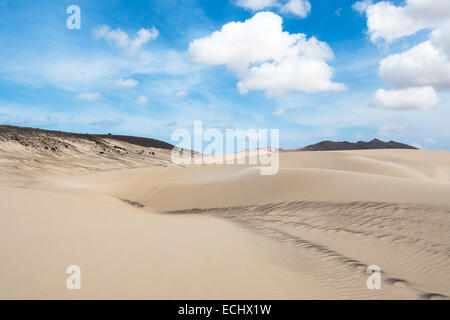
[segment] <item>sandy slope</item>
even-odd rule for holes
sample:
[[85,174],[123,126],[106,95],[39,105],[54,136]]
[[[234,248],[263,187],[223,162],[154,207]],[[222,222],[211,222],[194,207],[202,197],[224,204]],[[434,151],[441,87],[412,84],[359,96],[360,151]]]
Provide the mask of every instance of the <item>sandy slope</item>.
[[[2,198],[7,196],[8,201],[1,201],[1,261],[0,298],[126,298],[184,299],[191,298],[268,298],[273,297],[296,298],[311,298],[315,296],[329,296],[326,291],[316,285],[312,279],[303,278],[295,268],[299,261],[278,244],[243,231],[228,222],[201,216],[173,216],[154,214],[133,207],[115,198],[85,193],[6,188],[0,188]],[[66,289],[66,267],[73,264],[80,265],[82,273],[82,287],[80,291],[70,291]]]
[[[73,175],[69,166],[64,166],[64,175],[45,176],[35,171],[33,177],[22,179],[9,175],[0,179],[1,259],[0,297],[121,298],[378,298],[444,298],[450,295],[450,276],[448,272],[450,243],[450,152],[410,150],[367,150],[339,152],[297,152],[281,153],[281,170],[276,176],[261,176],[257,168],[244,165],[215,165],[182,167],[168,166],[129,168]],[[78,264],[82,267],[84,286],[78,293],[65,289],[65,267],[70,264]],[[367,290],[365,268],[371,264],[380,265],[382,272],[382,290]],[[97,162],[97,169],[110,169],[109,164],[103,166]]]
[[[22,144],[12,140],[0,141],[0,176],[4,178],[8,177],[15,178],[19,177],[32,178],[36,176],[55,174],[70,174],[93,171],[154,166],[172,166],[169,150],[139,146],[125,142],[104,138],[93,142],[85,139],[53,137],[49,135],[52,139],[45,145],[42,141],[50,138],[29,137],[24,134]],[[35,145],[23,145],[31,142]]]
[[325,152],[295,152],[281,153],[280,158],[281,166],[278,174],[271,176],[261,176],[258,168],[242,165],[222,165],[192,166],[188,168],[139,168],[71,177],[69,182],[64,178],[54,178],[55,183],[69,184],[73,183],[138,202],[157,210],[176,210],[190,208],[208,208],[253,205],[302,200],[323,201],[367,201],[409,203],[440,205],[450,205],[450,153],[441,151],[405,150],[374,150],[370,151]]

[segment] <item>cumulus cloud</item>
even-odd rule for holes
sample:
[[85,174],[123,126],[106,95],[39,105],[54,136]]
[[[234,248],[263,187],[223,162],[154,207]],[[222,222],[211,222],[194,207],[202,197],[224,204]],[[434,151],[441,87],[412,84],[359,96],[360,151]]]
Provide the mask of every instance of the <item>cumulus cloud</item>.
[[149,99],[145,96],[140,96],[137,101],[136,104],[140,106],[145,106],[147,104],[148,100]]
[[88,92],[84,92],[86,93],[81,93],[77,95],[77,98],[81,100],[92,101],[93,101],[97,100],[101,98],[101,93],[98,92],[94,93]]
[[352,6],[352,8],[360,13],[360,14],[364,14],[368,8],[370,6],[374,3],[373,2],[372,0],[362,0],[364,1],[359,1],[355,2]]
[[379,69],[379,75],[383,80],[391,83],[399,87],[428,86],[433,86],[437,88],[450,89],[450,61],[449,57],[444,51],[439,49],[430,41],[425,41],[410,49],[402,53],[390,55],[381,61]]
[[439,101],[436,91],[431,86],[426,87],[410,88],[399,90],[388,90],[380,89],[376,91],[370,104],[371,107],[398,110],[425,110],[434,107]]
[[284,14],[292,14],[302,18],[306,17],[311,10],[311,3],[307,0],[271,0],[237,0],[236,4],[241,7],[254,11],[257,11],[269,8],[279,8],[280,12]]
[[439,50],[446,55],[448,59],[450,56],[450,15],[449,13],[448,21],[449,22],[445,24],[434,30],[431,34],[430,38],[430,42],[435,48]]
[[421,30],[427,29],[431,30],[430,38],[401,53],[389,55],[381,61],[378,72],[381,79],[401,89],[406,88],[411,89],[391,91],[378,90],[375,94],[373,103],[378,103],[382,106],[389,100],[391,104],[398,105],[391,100],[403,92],[418,92],[429,97],[430,101],[420,100],[424,106],[418,107],[418,102],[410,101],[405,97],[409,103],[398,103],[409,107],[392,107],[396,109],[426,109],[434,106],[438,101],[435,89],[450,90],[450,0],[407,0],[403,6],[397,6],[387,1],[382,1],[375,4],[366,3],[367,7],[362,3],[354,4],[358,9],[364,10],[367,16],[368,33],[372,42],[383,40],[389,43],[397,39],[414,34]]
[[115,84],[116,86],[128,88],[132,87],[136,87],[138,85],[138,81],[135,80],[130,78],[131,79],[125,79],[121,78],[117,80],[116,79]]
[[134,55],[138,53],[143,45],[150,41],[155,40],[159,35],[159,31],[154,27],[149,29],[141,28],[137,33],[136,37],[132,40],[128,35],[128,34],[120,29],[112,30],[107,26],[104,26],[99,29],[95,30],[94,35],[99,39],[104,39],[110,43],[127,51],[130,55]]
[[427,28],[434,28],[443,23],[447,22],[450,16],[450,1],[446,0],[433,0],[432,2],[428,0],[407,0],[405,6],[396,6],[387,1],[383,1],[370,5],[366,8],[368,32],[372,41],[383,39],[389,42],[399,38],[413,34],[420,30]]
[[346,89],[344,84],[332,82],[333,71],[326,61],[333,58],[333,52],[327,44],[318,40],[314,37],[307,39],[306,34],[291,34],[282,30],[282,18],[271,12],[260,12],[244,22],[231,22],[223,26],[220,31],[216,31],[210,35],[193,41],[189,46],[189,53],[195,61],[211,65],[225,65],[240,77],[237,86],[240,92],[244,94],[251,90],[265,90],[268,96],[279,96],[291,90],[310,92],[341,90]]
[[301,0],[290,0],[282,6],[280,11],[283,13],[293,14],[302,18],[306,17],[311,10],[311,5],[309,1]]

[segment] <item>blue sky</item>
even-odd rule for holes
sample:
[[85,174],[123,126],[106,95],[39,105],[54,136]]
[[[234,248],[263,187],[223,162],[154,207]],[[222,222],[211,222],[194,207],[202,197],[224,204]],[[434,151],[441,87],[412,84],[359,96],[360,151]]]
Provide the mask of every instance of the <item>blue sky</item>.
[[[378,1],[363,1],[358,12],[354,0],[297,0],[299,4],[310,3],[303,13],[286,6],[291,0],[253,0],[187,0],[183,1],[161,0],[58,1],[0,0],[0,123],[86,133],[108,133],[144,136],[170,141],[170,135],[176,128],[191,128],[195,120],[203,120],[204,127],[229,128],[279,128],[281,148],[295,148],[327,139],[356,141],[373,139],[396,140],[429,149],[450,149],[450,110],[447,78],[420,74],[400,76],[402,54],[431,39],[442,26],[426,22],[417,30],[410,30],[401,25],[390,30],[373,28],[368,22],[386,18]],[[68,29],[66,8],[76,4],[81,10],[81,30]],[[407,9],[398,12],[402,14],[425,0],[388,1],[391,7]],[[239,22],[237,32],[221,29],[231,22]],[[398,60],[391,59],[381,68],[381,62],[395,54],[401,54]],[[261,66],[265,63],[274,70],[268,77]],[[262,45],[260,51],[246,48],[247,43]],[[140,29],[146,29],[139,44],[136,38]],[[280,70],[284,63],[299,69]],[[305,40],[293,41],[297,34],[304,34]],[[290,79],[287,83],[276,82],[285,75]],[[281,20],[283,33],[277,31],[277,24]],[[251,23],[261,29],[261,33],[249,27]],[[215,30],[219,32],[217,39],[210,37]],[[287,42],[286,49],[276,41]],[[296,50],[306,51],[299,57]],[[444,56],[443,69],[448,66]],[[239,82],[247,89],[238,88]]]

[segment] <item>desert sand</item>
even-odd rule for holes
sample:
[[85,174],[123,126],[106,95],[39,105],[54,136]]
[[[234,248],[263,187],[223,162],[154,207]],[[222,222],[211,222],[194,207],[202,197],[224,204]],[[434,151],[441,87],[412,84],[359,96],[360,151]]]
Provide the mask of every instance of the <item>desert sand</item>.
[[[71,299],[317,299],[446,299],[450,294],[450,152],[425,150],[381,150],[280,153],[280,169],[277,175],[261,176],[257,167],[248,165],[175,165],[170,162],[170,151],[104,140],[128,151],[126,155],[100,154],[92,150],[97,146],[71,141],[72,147],[55,154],[21,145],[13,141],[0,141],[0,299],[41,299],[48,298]],[[82,290],[68,290],[66,268],[72,264],[81,266]],[[381,290],[370,290],[366,287],[367,265],[379,265],[381,270]]]

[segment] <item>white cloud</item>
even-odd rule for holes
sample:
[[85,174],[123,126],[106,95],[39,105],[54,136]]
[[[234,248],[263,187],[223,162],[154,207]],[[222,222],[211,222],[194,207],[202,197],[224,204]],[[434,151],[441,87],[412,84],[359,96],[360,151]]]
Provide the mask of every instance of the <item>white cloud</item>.
[[138,81],[135,80],[130,78],[131,79],[125,79],[121,78],[117,80],[116,79],[115,84],[116,86],[128,88],[132,87],[136,87],[138,85]]
[[383,80],[391,83],[399,87],[428,86],[433,86],[439,88],[450,89],[450,60],[448,55],[434,46],[431,41],[425,41],[410,49],[402,53],[391,55],[381,61],[379,71],[379,75]]
[[147,29],[142,28],[137,32],[137,36],[133,39],[130,38],[127,33],[120,29],[112,30],[107,26],[103,26],[102,28],[95,30],[94,34],[97,38],[106,40],[110,43],[127,51],[130,55],[134,55],[138,53],[143,45],[152,40],[155,40],[159,35],[159,31],[154,27]]
[[149,99],[145,96],[140,96],[137,101],[136,104],[140,106],[145,106],[147,104],[148,100]]
[[278,0],[237,0],[236,4],[241,7],[252,10],[259,10],[276,6],[278,5]]
[[77,98],[81,100],[93,101],[97,100],[101,98],[101,93],[97,92],[97,93],[84,92],[86,93],[81,93],[77,95]]
[[186,94],[186,91],[180,90],[182,91],[177,91],[176,93],[176,97],[182,97],[186,96],[187,92]]
[[[30,53],[31,58],[9,57],[0,57],[0,68],[2,76],[13,82],[40,87],[48,85],[74,92],[100,92],[110,89],[111,84],[115,85],[116,80],[126,75],[132,78],[137,74],[164,74],[171,77],[184,77],[184,81],[194,77],[201,67],[193,63],[187,52],[179,52],[173,49],[161,49],[147,50],[143,49],[138,56],[131,57],[122,55],[109,51],[99,54],[94,54],[88,50],[83,50],[68,53],[63,51],[52,54],[48,53],[44,54]],[[161,79],[157,84],[162,84],[166,79]],[[180,87],[185,88],[187,84],[183,83]]]
[[449,13],[448,23],[445,24],[436,29],[431,33],[430,40],[431,44],[437,49],[439,50],[446,55],[447,58],[450,58],[450,15]]
[[284,106],[286,107],[281,107],[276,110],[273,114],[276,116],[278,116],[283,115],[286,111],[291,110],[299,110],[300,108],[300,106]]
[[[421,30],[427,29],[431,30],[430,38],[401,53],[389,55],[381,61],[378,73],[381,79],[399,88],[411,88],[411,92],[418,92],[418,87],[422,87],[421,92],[429,97],[430,101],[422,101],[415,103],[406,97],[408,102],[404,104],[412,107],[392,107],[399,109],[421,109],[433,107],[438,101],[435,89],[450,89],[450,0],[407,0],[403,6],[396,6],[389,2],[383,1],[370,5],[366,8],[368,32],[373,43],[383,39],[388,43],[400,38],[412,35]],[[384,105],[388,96],[392,99],[404,90],[392,91],[388,94],[383,90],[379,90],[375,95],[373,103]],[[363,11],[363,4],[356,6]],[[398,100],[399,105],[403,103]],[[377,101],[377,97],[382,100]],[[395,105],[398,104],[390,101]]]
[[433,144],[437,142],[432,138],[426,138],[425,141],[427,144]]
[[361,14],[365,13],[368,7],[372,5],[373,3],[373,1],[371,0],[362,0],[364,1],[359,1],[355,2],[352,6],[353,9],[357,11]]
[[271,12],[260,12],[244,22],[231,22],[223,26],[221,30],[203,38],[195,40],[189,44],[189,53],[195,61],[212,65],[225,65],[237,74],[240,80],[237,85],[240,93],[246,93],[250,90],[265,90],[268,96],[279,96],[291,90],[311,92],[338,90],[345,90],[345,85],[331,81],[333,74],[332,68],[325,62],[333,58],[333,52],[326,43],[318,40],[314,37],[307,39],[305,34],[291,34],[282,30],[282,18]]
[[306,17],[307,15],[311,10],[311,5],[309,1],[301,0],[290,0],[282,6],[280,11],[283,13],[289,13],[293,14],[302,18]]
[[376,91],[370,104],[371,107],[398,110],[425,110],[434,107],[439,101],[438,97],[434,89],[430,86],[426,87],[411,88],[399,90],[388,90],[380,89]]
[[383,136],[390,136],[395,133],[400,133],[405,132],[409,129],[408,128],[402,125],[398,124],[385,124],[387,125],[382,125],[378,130],[378,135]]
[[284,14],[292,14],[301,18],[306,17],[311,10],[311,3],[307,0],[237,0],[236,4],[241,7],[254,11],[257,11],[270,8],[279,8],[280,12]]
[[405,6],[396,6],[386,1],[382,1],[375,4],[371,5],[366,8],[368,30],[372,41],[383,39],[390,42],[401,37],[411,35],[422,29],[429,28],[434,28],[448,21],[450,14],[450,1],[446,0],[407,0]]

